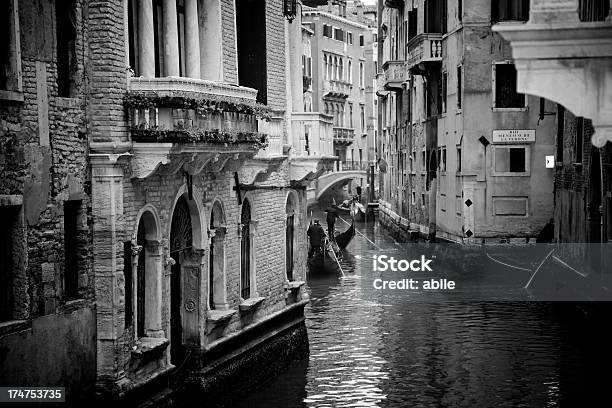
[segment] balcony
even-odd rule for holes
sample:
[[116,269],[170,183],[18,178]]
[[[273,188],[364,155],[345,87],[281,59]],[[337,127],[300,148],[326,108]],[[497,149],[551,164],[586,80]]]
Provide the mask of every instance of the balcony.
[[131,78],[124,104],[128,112],[133,155],[131,169],[135,178],[145,178],[156,172],[171,174],[182,170],[194,175],[204,172],[235,171],[248,160],[282,156],[283,117],[276,117],[266,108],[255,103],[256,90],[217,82],[174,77],[164,78]]
[[293,139],[291,143],[292,148],[289,157],[289,174],[291,182],[295,185],[308,185],[311,181],[315,179],[325,172],[332,169],[336,158],[333,154],[333,117],[317,112],[292,112],[291,132]]
[[348,146],[353,143],[354,139],[354,128],[333,127],[333,140],[336,145]]
[[401,91],[404,83],[409,80],[409,75],[406,69],[406,65],[404,61],[386,61],[383,65],[384,76],[383,78],[384,84],[384,89],[389,90]]
[[388,8],[402,9],[404,6],[404,0],[385,0],[384,3],[385,7]]
[[387,96],[389,92],[385,87],[385,82],[386,78],[384,73],[377,73],[376,76],[376,95],[379,97],[383,97],[383,98],[387,97]]
[[421,33],[408,42],[408,50],[407,67],[413,74],[422,75],[427,71],[428,65],[439,63],[442,61],[442,34],[432,33]]
[[323,93],[325,97],[340,99],[345,99],[349,96],[352,85],[347,82],[336,80],[325,80],[323,86]]
[[[593,2],[585,2],[577,0],[531,0],[530,5],[530,20],[525,24],[499,23],[492,28],[505,39],[510,42],[517,72],[517,91],[545,98],[563,105],[574,114],[592,119],[595,130],[592,141],[596,147],[603,147],[607,141],[612,141],[612,74],[610,70],[612,63],[612,14],[608,3],[607,10],[602,7],[595,8]],[[603,6],[606,2],[598,2]]]

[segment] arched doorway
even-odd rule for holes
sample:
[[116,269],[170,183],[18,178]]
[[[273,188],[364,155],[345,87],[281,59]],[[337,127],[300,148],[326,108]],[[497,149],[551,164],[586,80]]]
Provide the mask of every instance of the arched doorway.
[[241,295],[242,299],[248,299],[251,295],[251,207],[249,201],[245,200],[242,205],[241,220]]
[[125,327],[131,331],[134,339],[163,336],[163,331],[161,323],[161,298],[160,294],[162,270],[160,238],[158,234],[158,221],[151,209],[143,209],[140,216],[136,217],[137,223],[131,241],[127,242],[125,248],[124,270],[125,308]]
[[183,337],[182,316],[181,312],[182,298],[182,290],[181,263],[184,258],[185,252],[191,250],[193,245],[193,234],[190,210],[186,199],[182,195],[176,203],[172,217],[170,237],[170,256],[175,260],[175,264],[171,267],[170,294],[171,311],[170,315],[171,335],[171,362],[174,364],[181,363],[184,356]]
[[139,221],[137,233],[137,245],[141,247],[141,249],[138,255],[137,273],[136,280],[137,283],[136,288],[136,315],[137,329],[136,327],[137,338],[145,337],[145,309],[146,289],[145,285],[146,273],[145,255],[146,249],[146,245],[145,224],[142,219]]
[[208,302],[210,310],[223,309],[227,309],[225,282],[225,258],[224,254],[225,238],[225,221],[223,209],[219,201],[215,201],[210,216],[210,229],[209,270],[208,285],[209,291]]

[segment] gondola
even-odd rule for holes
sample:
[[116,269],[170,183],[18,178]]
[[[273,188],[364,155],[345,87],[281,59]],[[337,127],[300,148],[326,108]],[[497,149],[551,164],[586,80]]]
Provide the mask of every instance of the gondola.
[[347,230],[335,236],[335,241],[339,248],[340,249],[345,249],[351,241],[355,235],[355,230],[354,221],[353,221],[350,226]]
[[341,274],[342,272],[339,262],[333,248],[332,244],[327,240],[324,249],[315,251],[312,256],[308,260],[308,267],[311,275],[330,275]]
[[[332,208],[341,213],[349,215],[351,214],[351,210],[350,206],[332,204]],[[362,204],[358,203],[356,203],[356,214],[354,215],[360,215],[362,218],[365,214],[365,208]]]

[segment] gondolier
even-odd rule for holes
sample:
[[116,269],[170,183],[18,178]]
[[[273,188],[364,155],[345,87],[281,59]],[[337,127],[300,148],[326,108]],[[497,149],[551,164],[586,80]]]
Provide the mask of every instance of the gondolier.
[[337,217],[338,219],[338,215],[336,211],[333,207],[328,207],[325,211],[327,212],[326,221],[327,221],[328,229],[328,235],[331,239],[335,239],[335,222]]
[[321,250],[325,237],[326,237],[325,232],[320,223],[318,219],[315,219],[313,224],[310,225],[307,231],[307,234],[310,240],[310,248],[308,256],[311,257],[315,250]]

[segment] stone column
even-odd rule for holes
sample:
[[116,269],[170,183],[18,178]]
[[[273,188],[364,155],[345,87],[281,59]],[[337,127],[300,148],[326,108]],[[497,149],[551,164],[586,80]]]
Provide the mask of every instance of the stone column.
[[97,321],[96,325],[97,343],[97,375],[107,379],[117,379],[120,374],[116,366],[121,347],[118,340],[122,334],[124,325],[124,314],[120,307],[125,304],[124,293],[121,287],[123,280],[123,254],[120,249],[120,237],[125,236],[125,218],[123,212],[123,170],[126,163],[117,163],[126,153],[96,153],[105,150],[92,144],[92,152],[89,156],[92,175],[92,213],[96,220],[93,226],[93,262]]
[[138,35],[139,57],[139,74],[146,78],[150,78],[155,77],[155,53],[153,15],[153,9],[152,0],[139,0],[138,5]]
[[155,277],[146,281],[146,286],[145,291],[147,294],[147,299],[145,299],[145,307],[149,312],[145,314],[145,329],[147,337],[155,337],[160,338],[164,337],[164,331],[162,327],[162,305],[164,301],[162,292],[163,280],[163,265],[162,261],[163,255],[163,243],[153,240],[147,240],[146,245],[146,271]]
[[164,56],[165,76],[180,76],[179,61],[179,47],[178,26],[176,4],[176,0],[163,0],[163,17],[164,37],[163,41],[164,47]]
[[201,74],[200,71],[200,55],[198,13],[197,0],[185,0],[185,31],[186,77],[199,79]]
[[132,240],[131,253],[132,277],[132,319],[134,330],[134,339],[137,340],[138,338],[138,329],[137,331],[138,323],[137,309],[138,299],[138,267],[139,255],[142,250],[142,246],[138,245],[135,240]]

